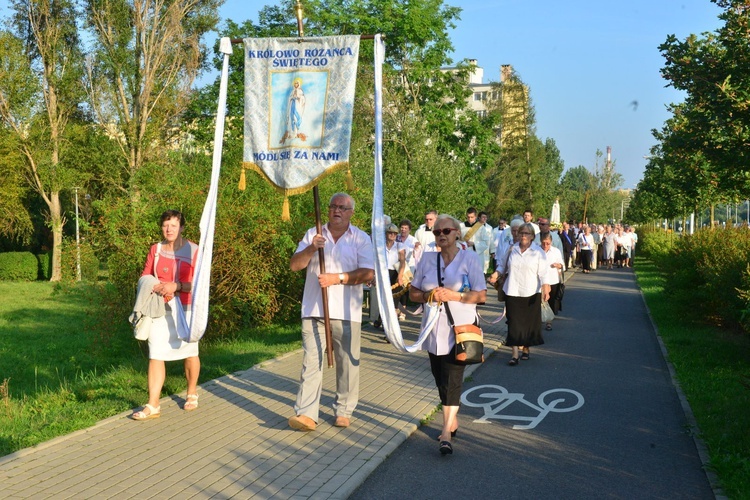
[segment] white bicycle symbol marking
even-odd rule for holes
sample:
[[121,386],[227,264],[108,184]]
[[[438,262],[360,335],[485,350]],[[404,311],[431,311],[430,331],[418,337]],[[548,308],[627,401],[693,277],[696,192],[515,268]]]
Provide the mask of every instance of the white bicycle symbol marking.
[[[578,392],[573,390],[559,388],[546,391],[539,395],[536,405],[526,400],[522,393],[509,393],[507,389],[501,386],[493,385],[480,385],[462,393],[461,402],[467,406],[484,408],[485,413],[483,417],[473,422],[478,423],[488,423],[489,419],[516,420],[529,422],[525,425],[514,425],[512,429],[526,430],[535,428],[550,412],[570,412],[579,409],[584,403],[584,397]],[[539,412],[535,417],[504,415],[499,413],[514,402],[519,402]],[[545,398],[556,393],[562,393],[562,396],[545,403]],[[573,406],[559,406],[566,403],[569,405],[577,398]],[[478,398],[477,401],[471,401],[471,397]]]

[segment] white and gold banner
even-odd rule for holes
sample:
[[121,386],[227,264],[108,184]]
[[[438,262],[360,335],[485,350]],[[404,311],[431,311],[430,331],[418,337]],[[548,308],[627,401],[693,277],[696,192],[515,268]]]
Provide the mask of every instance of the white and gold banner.
[[332,36],[315,38],[244,38],[245,68],[245,106],[243,166],[257,171],[286,195],[301,193],[312,188],[321,176],[348,165],[354,97],[360,36]]

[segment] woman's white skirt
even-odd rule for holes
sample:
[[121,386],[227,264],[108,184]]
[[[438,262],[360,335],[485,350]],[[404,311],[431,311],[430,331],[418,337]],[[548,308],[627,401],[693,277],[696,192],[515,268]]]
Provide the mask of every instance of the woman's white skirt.
[[[167,304],[167,313],[162,317],[153,319],[148,341],[150,359],[167,361],[180,360],[190,357],[195,357],[199,355],[198,342],[188,343],[181,340],[178,336],[177,329]],[[189,325],[190,319],[190,311],[186,311],[186,319]]]

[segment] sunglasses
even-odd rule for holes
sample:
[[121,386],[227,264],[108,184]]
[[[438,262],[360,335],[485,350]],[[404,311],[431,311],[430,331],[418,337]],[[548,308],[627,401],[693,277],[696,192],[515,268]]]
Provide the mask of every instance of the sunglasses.
[[457,231],[457,229],[455,228],[445,228],[441,230],[440,229],[436,229],[432,231],[433,233],[436,237],[442,235],[440,234],[447,236],[453,231]]
[[344,212],[352,209],[352,207],[347,207],[347,206],[331,204],[328,208],[332,211],[339,211]]

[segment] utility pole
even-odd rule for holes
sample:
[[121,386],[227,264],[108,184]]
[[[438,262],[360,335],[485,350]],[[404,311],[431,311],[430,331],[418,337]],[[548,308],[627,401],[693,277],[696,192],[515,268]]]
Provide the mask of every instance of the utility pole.
[[78,193],[79,187],[74,187],[75,193],[75,207],[76,239],[76,273],[77,281],[81,281],[81,264],[80,247],[79,224],[79,206]]

